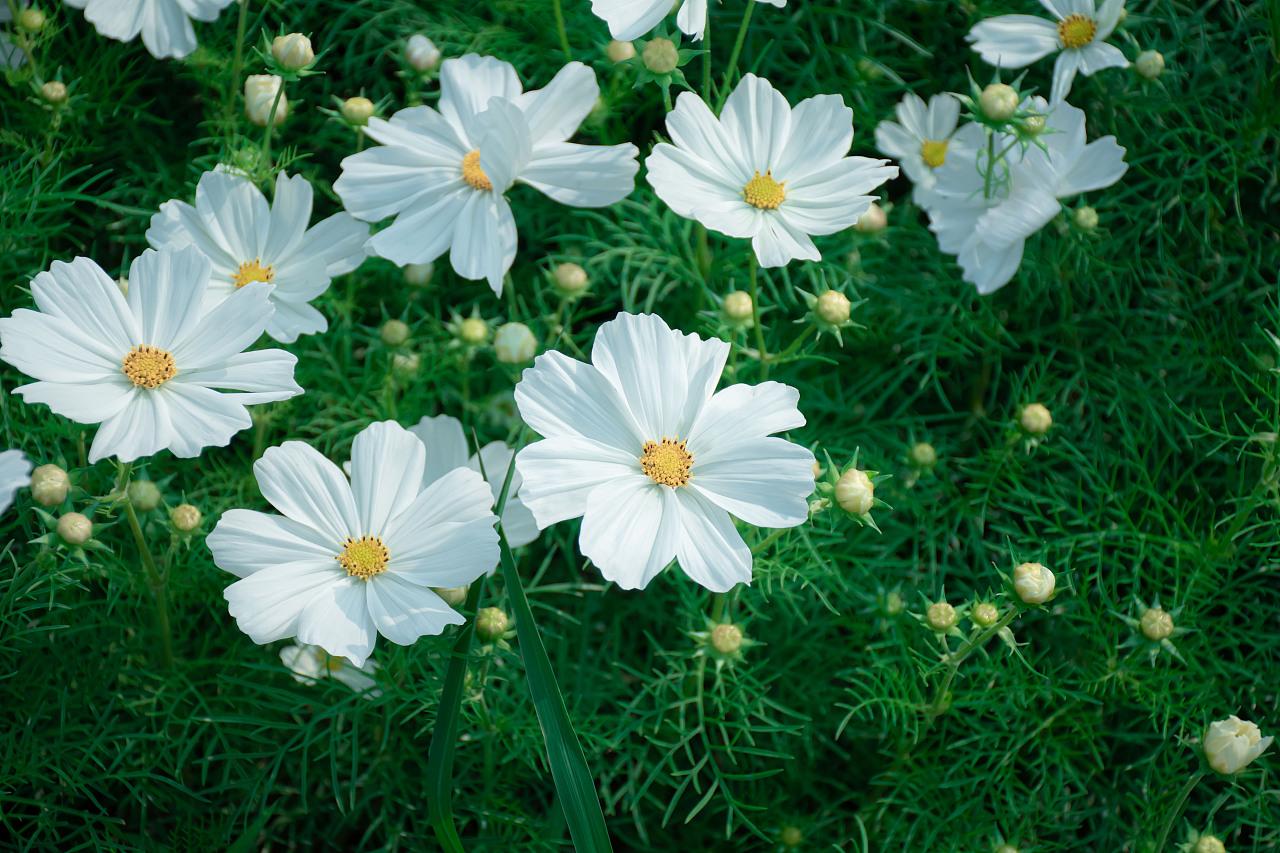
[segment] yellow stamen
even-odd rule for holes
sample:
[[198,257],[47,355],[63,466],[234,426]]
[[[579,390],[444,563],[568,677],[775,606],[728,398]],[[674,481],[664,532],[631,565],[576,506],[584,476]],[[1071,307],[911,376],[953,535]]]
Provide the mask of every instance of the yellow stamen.
[[936,169],[944,164],[947,151],[948,150],[949,140],[923,140],[921,147],[921,155],[925,164],[931,168]]
[[1086,16],[1078,14],[1072,14],[1062,19],[1057,25],[1058,37],[1064,48],[1075,49],[1081,48],[1089,44],[1093,41],[1097,31],[1097,25],[1094,20]]
[[263,267],[259,258],[241,263],[233,279],[234,286],[238,289],[243,287],[252,282],[272,282],[274,278],[274,267],[269,265]]
[[648,441],[644,443],[640,460],[642,471],[656,483],[672,487],[684,486],[690,480],[693,457],[686,448],[686,442],[664,437],[660,442]]
[[785,182],[779,183],[772,178],[771,171],[767,170],[763,177],[757,170],[743,189],[743,197],[747,203],[759,209],[777,209],[785,199]]
[[386,571],[390,558],[390,553],[379,537],[365,536],[358,539],[349,538],[344,541],[344,550],[335,558],[349,575],[366,581],[373,577]]
[[464,156],[461,167],[463,180],[474,189],[479,190],[491,191],[493,187],[492,183],[480,165],[480,150],[471,151]]
[[172,354],[162,349],[147,345],[134,346],[122,359],[122,371],[137,388],[156,389],[175,376],[177,372],[176,364]]

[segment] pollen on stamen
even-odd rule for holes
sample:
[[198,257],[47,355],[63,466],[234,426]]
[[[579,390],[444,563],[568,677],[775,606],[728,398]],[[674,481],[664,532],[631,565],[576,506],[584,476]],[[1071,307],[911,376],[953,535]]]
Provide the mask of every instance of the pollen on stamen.
[[1060,41],[1065,48],[1074,49],[1082,48],[1093,41],[1097,31],[1097,23],[1092,19],[1082,14],[1074,14],[1064,17],[1057,25],[1057,30]]
[[663,438],[660,442],[646,441],[642,447],[642,454],[639,461],[643,472],[656,483],[674,488],[686,485],[690,481],[693,462],[693,455],[688,452],[685,441],[668,438]]
[[274,278],[274,268],[270,265],[262,265],[259,258],[240,264],[233,278],[233,283],[237,290],[253,282],[264,282],[271,283]]
[[757,170],[751,180],[747,182],[742,191],[744,200],[750,205],[759,209],[776,209],[782,204],[786,197],[785,188],[785,182],[778,182],[773,179],[771,172],[767,170],[763,176]]
[[491,191],[493,186],[490,180],[480,165],[480,150],[471,151],[464,156],[461,167],[462,177],[465,182],[474,189],[478,190]]
[[390,558],[389,551],[380,538],[372,536],[365,536],[358,538],[347,538],[344,542],[344,550],[334,558],[349,575],[366,581],[386,571]]
[[177,372],[176,363],[172,354],[165,350],[148,345],[136,345],[122,359],[122,371],[134,386],[154,390],[175,376]]
[[944,164],[950,140],[924,140],[921,145],[921,156],[925,164],[932,169],[936,169]]

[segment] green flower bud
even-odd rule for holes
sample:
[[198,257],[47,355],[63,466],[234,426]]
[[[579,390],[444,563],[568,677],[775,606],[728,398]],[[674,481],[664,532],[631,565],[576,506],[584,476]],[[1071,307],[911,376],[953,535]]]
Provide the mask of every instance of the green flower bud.
[[509,628],[509,618],[504,611],[496,607],[487,607],[480,610],[476,617],[475,626],[477,634],[482,641],[491,643],[501,638]]
[[980,107],[983,113],[988,119],[999,122],[1008,120],[1016,113],[1019,103],[1019,96],[1016,90],[1007,84],[1001,83],[994,83],[985,87],[980,96]]
[[1140,628],[1143,635],[1151,641],[1156,642],[1166,639],[1172,635],[1175,627],[1172,618],[1169,613],[1158,607],[1153,607],[1144,611],[1140,617]]
[[642,59],[644,66],[651,72],[658,75],[669,74],[678,67],[679,59],[678,49],[674,43],[669,39],[658,37],[647,42],[643,50]]
[[79,512],[71,512],[63,515],[57,520],[56,531],[59,537],[66,543],[73,546],[82,546],[91,539],[93,531],[93,525],[89,518]]
[[31,491],[33,499],[42,506],[49,507],[57,506],[63,503],[69,492],[71,484],[67,472],[58,466],[51,464],[38,466],[32,473],[31,486]]
[[375,107],[370,99],[360,96],[355,96],[345,100],[340,107],[340,112],[344,119],[355,126],[365,126],[373,115]]
[[198,529],[202,520],[202,515],[198,508],[188,503],[178,505],[171,510],[170,517],[171,523],[175,530],[182,533],[189,533]]
[[1088,232],[1095,230],[1099,224],[1099,219],[1096,209],[1090,206],[1084,206],[1075,210],[1073,214],[1073,220],[1076,226],[1082,230]]
[[931,629],[940,633],[945,633],[955,627],[958,621],[958,616],[953,606],[945,602],[937,602],[928,606],[926,613],[926,621]]
[[1165,62],[1163,55],[1159,52],[1154,50],[1148,50],[1140,53],[1134,62],[1135,71],[1144,79],[1153,80],[1157,78],[1164,72]]
[[385,322],[380,331],[380,337],[383,343],[389,347],[398,347],[403,345],[409,340],[410,330],[407,324],[397,319],[392,319]]
[[1050,411],[1041,403],[1031,403],[1023,408],[1019,417],[1019,422],[1023,430],[1032,436],[1040,436],[1046,434],[1054,423]]
[[818,296],[814,308],[814,313],[821,322],[833,326],[839,326],[845,323],[850,319],[852,307],[848,298],[843,294],[834,290],[828,290]]
[[920,468],[932,468],[937,462],[937,454],[935,448],[930,444],[926,442],[921,442],[912,446],[909,455],[912,464]]
[[137,511],[146,513],[155,510],[160,504],[162,500],[160,489],[152,482],[148,480],[136,480],[127,485],[127,498]]
[[852,468],[842,474],[835,486],[835,496],[837,504],[844,510],[852,515],[865,515],[870,512],[874,505],[874,483],[865,471]]
[[982,628],[987,628],[997,623],[999,619],[999,613],[994,604],[983,602],[976,605],[972,610],[970,614],[973,621],[976,625]]

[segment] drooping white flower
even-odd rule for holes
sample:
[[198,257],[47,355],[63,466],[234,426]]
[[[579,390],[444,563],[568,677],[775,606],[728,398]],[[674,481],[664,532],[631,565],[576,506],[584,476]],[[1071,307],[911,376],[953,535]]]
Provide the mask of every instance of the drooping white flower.
[[263,495],[282,515],[239,509],[226,512],[206,540],[217,566],[242,578],[224,590],[231,614],[249,638],[261,644],[292,637],[363,666],[380,634],[401,646],[465,621],[429,588],[466,586],[497,564],[498,549],[490,488],[476,472],[458,467],[422,489],[427,455],[421,440],[394,422],[380,422],[363,429],[353,444],[350,482],[337,466],[308,445],[294,440],[268,450],[253,468]]
[[1213,722],[1206,732],[1202,743],[1206,759],[1215,772],[1227,775],[1236,774],[1262,754],[1273,742],[1273,736],[1262,737],[1260,730],[1256,724],[1232,715],[1226,719]]
[[244,88],[245,112],[250,121],[257,126],[266,127],[268,122],[277,127],[286,120],[289,110],[289,101],[287,95],[283,90],[284,80],[280,76],[268,74],[249,75],[245,80]]
[[366,660],[359,668],[343,657],[331,655],[322,648],[314,645],[295,644],[280,649],[280,660],[298,682],[310,686],[320,680],[328,678],[340,682],[355,692],[364,694],[368,698],[375,698],[381,695],[381,690],[377,689],[375,679],[370,676],[378,670],[378,664],[372,660]]
[[13,449],[0,452],[0,514],[4,513],[13,504],[17,491],[30,485],[31,481],[32,464],[20,450]]
[[520,450],[516,465],[523,479],[520,496],[542,529],[565,519],[583,517],[579,546],[607,578],[625,589],[643,588],[675,558],[688,576],[709,590],[722,591],[751,580],[752,557],[732,519],[763,527],[782,528],[800,525],[808,518],[807,496],[814,490],[813,453],[772,434],[801,426],[806,422],[797,408],[798,391],[782,383],[740,384],[715,391],[730,346],[673,330],[658,316],[621,314],[598,329],[589,365],[552,350],[540,356],[517,384],[516,401],[522,418],[545,438]]
[[[482,474],[489,483],[495,504],[500,494],[513,453],[510,447],[502,441],[494,441],[487,444],[475,455],[469,454],[469,445],[460,420],[447,415],[424,417],[409,430],[420,439],[426,448],[427,457],[423,486],[425,488],[455,468],[465,467]],[[539,530],[532,514],[519,498],[521,478],[518,472],[513,472],[511,486],[501,519],[508,542],[513,548],[525,545],[537,538]]]
[[85,18],[105,37],[127,42],[141,34],[145,47],[155,58],[183,58],[198,47],[191,19],[208,22],[216,20],[222,10],[234,0],[64,0],[67,6],[84,10]]
[[[592,0],[592,13],[606,22],[613,38],[627,41],[638,38],[656,27],[673,9],[673,0]],[[707,20],[709,0],[675,0],[679,6],[677,14],[677,25],[681,31],[698,41],[704,37]],[[756,0],[780,8],[786,6],[786,0]]]
[[838,95],[820,95],[801,102],[794,110],[768,80],[747,73],[729,97],[718,119],[695,93],[681,93],[665,124],[673,142],[657,144],[646,162],[648,180],[660,198],[677,213],[729,237],[750,238],[761,266],[780,267],[795,259],[820,260],[820,255],[809,236],[831,234],[853,225],[875,199],[870,192],[899,173],[884,160],[847,156],[853,137],[852,112]]
[[1046,225],[1062,208],[1059,200],[1113,185],[1125,173],[1124,150],[1111,135],[1086,143],[1084,112],[1064,102],[1051,108],[1043,99],[1032,99],[1033,108],[1047,113],[1045,130],[1041,135],[1045,148],[1028,147],[1024,155],[1009,137],[996,133],[994,151],[1009,149],[1009,155],[991,171],[986,166],[986,142],[980,125],[968,124],[955,134],[956,153],[937,170],[935,186],[921,195],[941,251],[956,255],[965,277],[982,295],[996,291],[1010,280],[1020,265],[1026,239]]
[[914,93],[908,93],[895,109],[898,121],[883,120],[876,126],[875,135],[877,149],[896,160],[913,184],[917,202],[922,192],[931,188],[935,181],[934,171],[943,165],[949,152],[955,154],[953,143],[959,117],[960,103],[954,96],[945,93],[932,96],[928,103]]
[[516,223],[504,194],[517,182],[526,183],[564,205],[602,208],[629,195],[637,168],[635,145],[592,146],[568,142],[593,107],[599,92],[593,70],[577,62],[568,63],[544,89],[524,92],[512,66],[497,59],[472,54],[442,63],[439,110],[424,105],[401,110],[387,120],[371,118],[364,132],[382,145],[345,158],[335,188],[348,212],[370,223],[394,216],[395,222],[369,239],[370,250],[399,264],[428,263],[449,250],[453,268],[463,278],[487,280],[496,294],[501,294],[503,278],[515,258],[517,243]]
[[1077,72],[1089,75],[1106,68],[1128,66],[1129,62],[1119,49],[1105,41],[1116,28],[1124,8],[1124,0],[1103,0],[1099,6],[1095,0],[1040,0],[1041,5],[1053,16],[1054,20],[1019,14],[1000,16],[985,20],[974,26],[966,38],[985,61],[1002,69],[1022,68],[1056,52],[1050,101],[1055,104],[1063,100],[1069,93]]
[[212,276],[204,307],[210,310],[246,284],[260,280],[275,285],[269,294],[275,310],[266,330],[272,338],[289,344],[300,335],[326,331],[328,321],[309,302],[328,290],[332,278],[355,270],[364,259],[369,227],[341,211],[308,228],[312,209],[312,188],[303,176],[278,173],[272,205],[250,180],[227,171],[204,172],[197,186],[194,206],[179,200],[166,201],[152,217],[146,237],[154,248],[194,245],[212,261]]
[[0,358],[39,381],[14,389],[28,403],[45,403],[57,414],[85,424],[101,423],[88,456],[91,463],[112,455],[126,462],[167,449],[180,457],[195,457],[207,446],[225,446],[237,432],[252,425],[246,406],[286,399],[303,392],[294,380],[295,356],[279,349],[243,351],[261,336],[271,317],[270,286],[259,282],[243,287],[208,314],[202,309],[210,276],[210,261],[193,246],[180,249],[146,250],[130,265],[128,297],[96,263],[82,256],[69,263],[57,262],[31,282],[37,310],[20,309],[0,322]]

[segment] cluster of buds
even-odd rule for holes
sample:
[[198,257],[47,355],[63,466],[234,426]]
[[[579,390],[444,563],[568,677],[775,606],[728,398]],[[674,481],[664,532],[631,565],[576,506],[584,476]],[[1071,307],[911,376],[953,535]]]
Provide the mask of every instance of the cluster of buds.
[[1035,108],[1028,95],[1020,89],[1021,76],[1011,84],[999,81],[998,76],[996,80],[985,86],[981,86],[970,76],[968,93],[955,93],[956,97],[966,109],[968,118],[994,132],[1011,134],[1022,144],[1043,144],[1037,139],[1046,127],[1046,116]]

